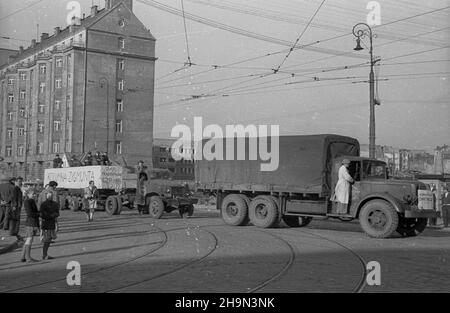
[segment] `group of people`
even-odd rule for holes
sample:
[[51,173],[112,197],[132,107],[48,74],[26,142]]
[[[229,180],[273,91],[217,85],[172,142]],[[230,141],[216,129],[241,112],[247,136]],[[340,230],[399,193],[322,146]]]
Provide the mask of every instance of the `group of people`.
[[[70,167],[86,166],[99,165],[107,165],[105,166],[111,165],[111,163],[107,154],[108,153],[97,151],[94,156],[90,150],[83,159],[81,162],[74,154],[68,162]],[[64,167],[64,162],[58,153],[53,160],[53,168],[60,168]]]
[[[24,241],[21,257],[21,262],[38,262],[31,257],[31,250],[34,237],[39,234],[42,244],[42,260],[53,259],[48,253],[49,246],[56,238],[57,226],[57,219],[59,215],[59,206],[56,192],[57,182],[51,181],[39,194],[33,189],[28,189],[23,195],[22,188],[23,179],[21,177],[13,178],[0,177],[0,230],[9,231],[9,236],[14,236],[20,241]],[[26,214],[25,227],[26,225],[25,240],[19,234],[21,209],[24,208]]]

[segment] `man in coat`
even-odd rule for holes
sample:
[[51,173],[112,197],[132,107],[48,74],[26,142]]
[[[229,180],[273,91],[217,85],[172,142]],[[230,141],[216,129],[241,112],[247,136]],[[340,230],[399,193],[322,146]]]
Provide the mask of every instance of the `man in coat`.
[[23,195],[22,191],[23,177],[17,177],[14,181],[14,193],[13,195],[14,199],[12,208],[9,220],[9,232],[10,236],[16,236],[21,241],[21,237],[19,234],[20,222],[20,218],[23,202]]
[[354,181],[350,174],[349,175],[348,168],[351,162],[347,159],[342,160],[342,165],[339,169],[338,174],[338,181],[335,188],[335,200],[337,203],[337,208],[336,212],[339,214],[347,214],[351,188],[351,185]]
[[15,206],[14,189],[15,191],[14,185],[11,184],[11,179],[4,176],[0,176],[0,229],[9,230],[9,219],[13,206]]
[[47,199],[47,194],[50,193],[52,194],[52,200],[56,202],[58,202],[58,197],[56,189],[57,185],[58,186],[57,182],[53,181],[50,181],[49,183],[40,194],[39,194],[37,203],[38,207],[38,210],[40,210],[40,207],[43,202]]
[[442,215],[444,226],[444,227],[448,227],[449,223],[450,213],[450,195],[449,188],[447,187],[443,190],[442,203]]
[[87,218],[88,222],[89,222],[93,221],[93,217],[95,210],[97,207],[97,201],[99,197],[99,193],[97,188],[94,184],[94,181],[90,181],[89,186],[84,189],[84,195],[83,204]]

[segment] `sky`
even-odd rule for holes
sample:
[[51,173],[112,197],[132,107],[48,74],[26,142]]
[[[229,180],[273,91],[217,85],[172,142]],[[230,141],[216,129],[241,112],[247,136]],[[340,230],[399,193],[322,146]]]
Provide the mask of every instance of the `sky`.
[[[356,37],[351,32],[355,24],[367,21],[369,1],[363,0],[182,0],[134,0],[134,12],[156,38],[156,69],[154,137],[169,138],[173,127],[179,123],[192,127],[195,116],[203,117],[203,124],[279,125],[281,135],[332,133],[355,137],[363,144],[368,143],[369,115],[369,41],[367,37],[362,40],[363,51],[354,51]],[[430,149],[450,143],[450,48],[450,0],[379,0],[381,25],[372,27],[374,56],[381,59],[376,69],[378,79],[377,96],[382,105],[376,107],[376,144],[413,149]],[[52,33],[55,26],[65,26],[68,0],[0,0],[0,36],[8,36],[12,39],[0,39],[0,47],[17,49],[19,45],[28,46],[31,39],[36,37],[38,23],[40,32]],[[80,0],[82,12],[89,15],[91,4],[104,8],[104,0]],[[305,47],[288,52],[295,42]],[[180,14],[183,4],[185,12],[185,22]],[[192,66],[186,65],[189,56]]]

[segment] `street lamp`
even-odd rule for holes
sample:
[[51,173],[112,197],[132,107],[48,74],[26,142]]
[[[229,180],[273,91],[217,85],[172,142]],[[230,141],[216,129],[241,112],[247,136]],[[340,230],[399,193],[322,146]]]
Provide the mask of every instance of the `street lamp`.
[[370,43],[369,51],[370,55],[370,72],[369,76],[370,96],[370,113],[369,136],[369,158],[375,158],[375,104],[380,105],[375,99],[375,85],[374,70],[374,66],[380,59],[374,59],[373,52],[373,35],[371,27],[365,23],[357,23],[353,28],[353,33],[356,38],[357,46],[353,49],[356,51],[360,51],[364,49],[361,46],[361,41],[365,36],[369,37]]

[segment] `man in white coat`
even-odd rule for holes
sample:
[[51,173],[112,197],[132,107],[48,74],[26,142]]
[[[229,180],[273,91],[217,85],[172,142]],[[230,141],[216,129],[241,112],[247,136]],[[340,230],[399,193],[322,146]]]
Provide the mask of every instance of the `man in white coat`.
[[339,214],[347,214],[349,199],[350,195],[351,185],[354,181],[350,174],[349,175],[348,169],[350,162],[347,158],[342,161],[342,165],[339,169],[338,174],[338,181],[335,188],[335,200],[337,203],[337,208],[336,212]]

